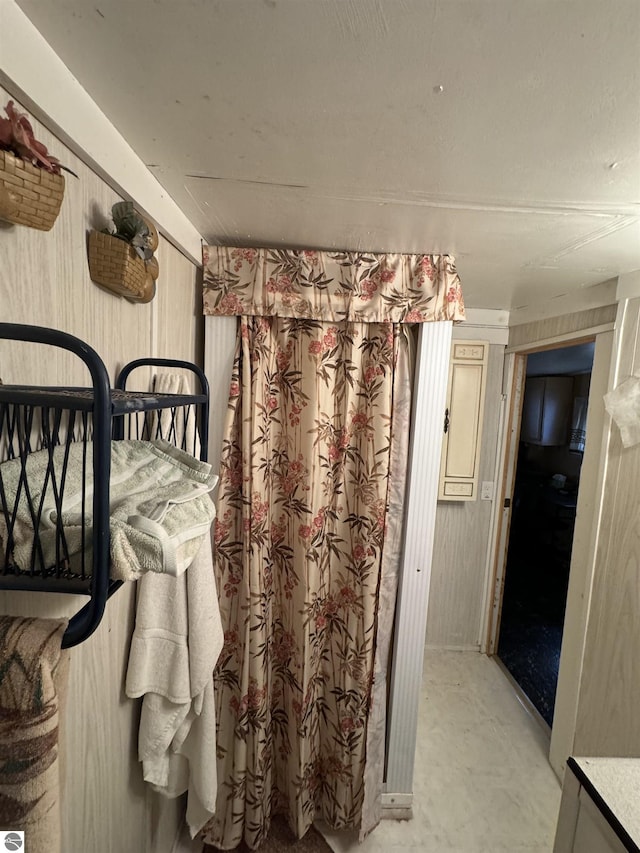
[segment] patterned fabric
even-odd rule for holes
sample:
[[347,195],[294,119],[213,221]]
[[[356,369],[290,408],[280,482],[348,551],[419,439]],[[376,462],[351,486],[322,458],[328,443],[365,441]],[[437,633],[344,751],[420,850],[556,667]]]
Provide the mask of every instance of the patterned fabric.
[[[260,853],[286,853],[290,851],[294,853],[332,853],[332,849],[315,827],[311,827],[305,836],[303,841],[299,841],[291,832],[286,822],[280,817],[276,817],[272,822],[269,836],[265,843],[260,849]],[[219,848],[206,844],[202,853],[219,853]],[[243,843],[235,849],[235,853],[246,853],[250,849]]]
[[61,642],[66,625],[64,621],[1,616],[0,621],[0,828],[25,830],[25,848],[33,853],[59,853],[61,848],[60,827],[60,789],[58,755],[58,739],[60,694],[65,692],[68,669],[68,652],[61,652]]
[[334,323],[341,321],[418,323],[443,320],[464,321],[464,307],[460,282],[453,257],[446,255],[414,255],[211,247],[204,247],[204,313],[215,315],[242,315],[308,318]]
[[[205,841],[227,851],[243,841],[253,850],[265,840],[272,816],[282,811],[298,838],[321,816],[333,828],[359,828],[364,797],[366,748],[376,645],[390,642],[389,619],[382,637],[377,632],[381,583],[390,592],[381,575],[390,485],[389,480],[399,362],[406,363],[406,333],[390,324],[324,323],[309,319],[241,317],[222,461],[216,529],[216,573],[226,640],[215,675],[218,735],[218,798],[215,818],[205,828]],[[401,418],[400,429],[407,431],[407,419]]]
[[367,725],[366,761],[364,776],[364,798],[360,828],[360,842],[377,826],[382,817],[382,799],[386,750],[388,680],[399,573],[402,562],[404,523],[404,506],[407,476],[411,420],[412,388],[416,354],[417,337],[405,326],[398,326],[395,331],[398,336],[394,379],[393,416],[391,432],[388,498],[384,546],[381,562],[378,595],[378,610],[371,704]]

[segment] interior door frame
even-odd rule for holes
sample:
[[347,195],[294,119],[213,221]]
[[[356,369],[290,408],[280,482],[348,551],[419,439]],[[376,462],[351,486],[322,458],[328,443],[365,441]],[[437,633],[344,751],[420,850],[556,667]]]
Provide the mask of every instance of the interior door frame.
[[498,437],[502,448],[501,469],[498,473],[500,486],[495,517],[495,529],[492,537],[493,547],[493,557],[490,564],[489,585],[489,608],[486,617],[486,631],[480,650],[490,655],[496,655],[500,625],[504,588],[504,583],[511,522],[513,493],[514,489],[526,373],[527,353],[513,352],[505,354],[505,364],[503,389],[508,403],[507,415],[504,421],[502,435]]
[[[527,357],[531,354],[570,347],[585,343],[593,342],[597,344],[598,336],[594,330],[578,332],[573,336],[563,336],[556,340],[521,345],[505,352],[505,381],[503,385],[509,404],[503,434],[499,439],[503,445],[502,460],[502,471],[497,473],[500,481],[499,504],[500,509],[496,518],[496,528],[493,538],[493,559],[490,574],[489,586],[491,595],[489,613],[486,619],[487,628],[482,650],[491,655],[496,654],[500,627],[508,546],[509,542],[514,488],[517,469],[517,461],[526,378]],[[591,404],[591,388],[589,396]]]
[[504,507],[505,498],[513,498],[526,374],[526,359],[528,354],[594,341],[595,348],[589,393],[587,420],[587,435],[579,485],[574,543],[580,539],[580,548],[573,547],[572,551],[556,701],[556,712],[551,732],[550,762],[558,777],[562,778],[567,757],[572,751],[588,609],[591,591],[595,550],[594,533],[602,480],[604,476],[602,450],[605,413],[602,398],[608,387],[613,348],[614,327],[613,323],[545,340],[521,345],[506,350],[503,392],[507,395],[508,411],[499,441],[502,447],[501,464],[497,473],[500,484],[500,501],[492,537],[493,551],[489,566],[489,582],[488,606],[485,612],[486,631],[482,650],[491,655],[496,653],[499,631],[511,518],[511,506]]

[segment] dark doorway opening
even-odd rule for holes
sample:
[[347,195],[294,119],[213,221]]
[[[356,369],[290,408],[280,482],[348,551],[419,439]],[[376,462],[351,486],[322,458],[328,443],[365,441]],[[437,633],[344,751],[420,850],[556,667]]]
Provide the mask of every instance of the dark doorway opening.
[[593,342],[528,355],[522,416],[497,655],[548,725],[552,725],[558,674],[581,464],[584,448],[587,404],[594,349]]

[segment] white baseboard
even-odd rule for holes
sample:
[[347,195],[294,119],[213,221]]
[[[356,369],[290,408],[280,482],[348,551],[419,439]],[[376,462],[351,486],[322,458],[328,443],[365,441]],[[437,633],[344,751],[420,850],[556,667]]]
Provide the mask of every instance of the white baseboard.
[[383,793],[381,797],[381,816],[382,820],[411,820],[413,816],[412,804],[413,804],[413,793]]

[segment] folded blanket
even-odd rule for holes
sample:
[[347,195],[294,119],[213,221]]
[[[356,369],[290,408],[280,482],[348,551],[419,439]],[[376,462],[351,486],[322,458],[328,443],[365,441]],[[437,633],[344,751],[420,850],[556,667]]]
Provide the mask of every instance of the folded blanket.
[[65,621],[1,616],[0,621],[0,829],[25,831],[25,849],[33,853],[59,853],[61,849],[59,739],[59,719],[62,715],[68,672],[68,651],[61,651],[61,641],[66,625]]
[[[162,440],[152,442],[132,441],[111,442],[110,508],[110,541],[111,575],[113,579],[134,580],[149,570],[178,576],[187,568],[209,531],[215,512],[209,494],[219,479],[211,473],[211,467]],[[85,535],[85,559],[90,558],[90,536],[92,521],[93,476],[91,467],[92,445],[79,442],[66,447],[56,447],[51,455],[45,450],[29,455],[26,464],[29,498],[21,481],[21,462],[16,459],[0,464],[0,478],[10,510],[18,497],[17,517],[13,529],[13,558],[20,569],[29,570],[36,540],[42,549],[42,561],[47,566],[54,565],[61,546],[60,526],[63,530],[67,551],[61,558],[78,556],[83,550],[83,518]],[[7,528],[4,516],[0,513],[0,538],[6,539]],[[40,509],[37,541],[34,535],[34,516]],[[46,476],[52,465],[56,477]]]

